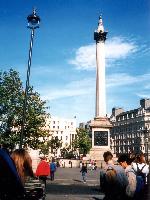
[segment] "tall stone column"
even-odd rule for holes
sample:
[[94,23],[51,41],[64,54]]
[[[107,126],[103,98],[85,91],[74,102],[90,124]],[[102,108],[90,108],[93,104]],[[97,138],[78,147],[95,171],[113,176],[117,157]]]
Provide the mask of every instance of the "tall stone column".
[[96,93],[96,97],[95,114],[95,119],[90,121],[90,126],[92,133],[92,148],[90,152],[90,155],[91,159],[98,160],[103,160],[103,155],[104,151],[109,150],[110,150],[110,129],[112,126],[106,114],[106,93],[105,72],[105,43],[107,32],[104,31],[104,25],[103,27],[102,17],[100,16],[97,30],[94,33],[94,39],[96,42]]
[[102,18],[100,15],[99,20],[98,27],[96,31],[94,33],[94,39],[96,42],[96,97],[95,116],[96,118],[101,117],[106,117],[106,91],[105,74],[105,43],[107,32],[104,31],[104,27],[103,25]]

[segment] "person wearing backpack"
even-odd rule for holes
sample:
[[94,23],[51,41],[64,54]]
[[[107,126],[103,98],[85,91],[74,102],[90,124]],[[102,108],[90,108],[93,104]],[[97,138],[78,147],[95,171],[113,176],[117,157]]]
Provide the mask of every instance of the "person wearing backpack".
[[104,200],[126,200],[125,195],[126,197],[126,187],[128,184],[128,180],[125,173],[124,169],[120,166],[118,165],[114,165],[113,156],[111,152],[109,151],[107,151],[103,153],[104,160],[106,164],[103,169],[100,170],[100,188],[102,192],[104,192],[105,195]]
[[144,154],[142,153],[140,154],[138,154],[135,159],[133,163],[132,162],[132,167],[136,175],[137,183],[137,185],[135,195],[137,200],[142,198],[146,187],[147,185],[147,179],[149,172],[149,166],[150,165],[146,164]]
[[136,175],[131,165],[132,161],[127,154],[123,154],[119,156],[118,161],[118,162],[125,170],[126,175],[128,179],[128,184],[126,188],[126,198],[127,200],[130,199],[135,199],[135,195],[137,184],[137,182]]

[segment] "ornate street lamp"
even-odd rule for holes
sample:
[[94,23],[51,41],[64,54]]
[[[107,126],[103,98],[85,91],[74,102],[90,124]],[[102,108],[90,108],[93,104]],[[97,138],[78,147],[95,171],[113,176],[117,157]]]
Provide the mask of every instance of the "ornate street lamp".
[[29,84],[30,70],[31,66],[32,52],[33,42],[35,29],[39,28],[40,18],[40,17],[36,15],[36,11],[34,8],[32,14],[27,17],[28,23],[28,24],[27,28],[31,29],[31,35],[29,51],[28,65],[27,72],[27,77],[26,82],[25,93],[23,107],[22,123],[21,127],[20,142],[20,148],[22,148],[24,134],[26,118],[27,99],[28,97]]

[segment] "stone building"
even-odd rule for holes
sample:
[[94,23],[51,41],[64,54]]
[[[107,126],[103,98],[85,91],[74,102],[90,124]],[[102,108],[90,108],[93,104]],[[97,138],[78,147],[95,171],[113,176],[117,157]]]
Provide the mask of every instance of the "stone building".
[[145,152],[146,159],[150,159],[150,99],[141,99],[140,102],[140,107],[129,111],[125,111],[121,108],[113,108],[112,110],[112,114],[110,118],[111,121],[113,126],[111,130],[110,136],[111,136],[110,142],[111,144],[111,148],[117,156],[122,153],[130,153],[134,152],[138,153],[142,151],[144,154]]
[[[51,115],[47,115],[46,117],[46,121],[45,130],[48,130],[50,133],[49,141],[51,138],[52,137],[57,137],[62,143],[61,149],[69,147],[69,145],[71,145],[73,140],[75,139],[76,131],[76,118],[70,119],[63,118],[50,116]],[[55,156],[58,157],[62,156],[60,155],[61,153],[59,148],[55,153],[54,157]]]

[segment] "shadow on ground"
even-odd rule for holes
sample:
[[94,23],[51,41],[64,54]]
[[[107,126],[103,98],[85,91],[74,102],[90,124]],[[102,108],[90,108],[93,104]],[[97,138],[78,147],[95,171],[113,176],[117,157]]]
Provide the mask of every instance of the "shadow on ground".
[[96,195],[100,194],[100,192],[98,186],[89,186],[86,184],[75,185],[75,184],[66,185],[54,184],[55,183],[47,185],[47,193],[58,195],[70,195],[70,194],[72,195],[76,194],[83,195]]

